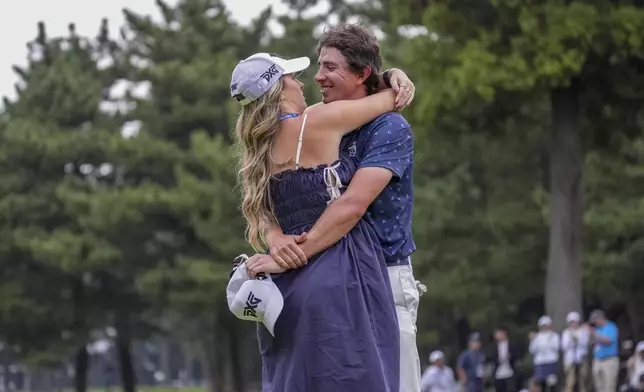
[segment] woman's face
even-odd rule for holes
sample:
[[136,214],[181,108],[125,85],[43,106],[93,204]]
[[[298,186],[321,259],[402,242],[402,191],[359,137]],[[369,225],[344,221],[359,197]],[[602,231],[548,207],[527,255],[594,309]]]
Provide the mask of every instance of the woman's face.
[[303,92],[303,84],[297,78],[298,75],[289,74],[284,76],[283,82],[282,101],[288,105],[288,107],[292,107],[300,113],[302,113],[306,107],[306,104]]

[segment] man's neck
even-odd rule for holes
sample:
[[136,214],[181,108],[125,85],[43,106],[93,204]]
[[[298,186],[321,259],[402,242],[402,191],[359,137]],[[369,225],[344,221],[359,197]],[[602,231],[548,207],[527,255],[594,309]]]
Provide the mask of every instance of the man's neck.
[[343,98],[345,100],[355,100],[364,98],[367,96],[366,89],[362,88],[360,88],[355,90],[352,94],[350,94]]

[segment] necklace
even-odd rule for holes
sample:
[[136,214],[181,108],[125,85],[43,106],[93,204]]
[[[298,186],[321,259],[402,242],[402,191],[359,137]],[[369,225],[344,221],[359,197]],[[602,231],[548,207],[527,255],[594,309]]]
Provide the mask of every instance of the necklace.
[[296,118],[300,116],[298,113],[288,113],[286,114],[281,114],[279,118],[280,122],[281,121],[291,118]]

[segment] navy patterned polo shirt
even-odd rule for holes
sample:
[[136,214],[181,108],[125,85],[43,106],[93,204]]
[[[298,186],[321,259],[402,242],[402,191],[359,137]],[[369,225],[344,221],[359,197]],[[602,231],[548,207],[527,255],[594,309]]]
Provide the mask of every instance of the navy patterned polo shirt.
[[342,152],[359,160],[359,168],[368,167],[381,167],[390,170],[393,174],[391,181],[369,207],[365,218],[370,222],[377,232],[387,262],[393,262],[404,258],[412,254],[416,248],[411,232],[413,203],[413,140],[411,128],[403,116],[396,112],[390,112],[382,115],[358,129],[344,136],[340,146]]

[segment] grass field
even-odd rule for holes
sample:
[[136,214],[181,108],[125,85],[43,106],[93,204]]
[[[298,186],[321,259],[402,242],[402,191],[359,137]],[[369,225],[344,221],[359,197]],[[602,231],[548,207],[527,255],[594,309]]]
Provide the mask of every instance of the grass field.
[[[206,388],[182,388],[164,387],[144,386],[140,386],[136,388],[138,392],[206,392]],[[87,392],[107,392],[109,390],[104,388],[90,388]],[[109,389],[110,392],[120,392],[123,390],[119,387],[113,387]],[[60,392],[74,392],[74,390],[65,389]]]

